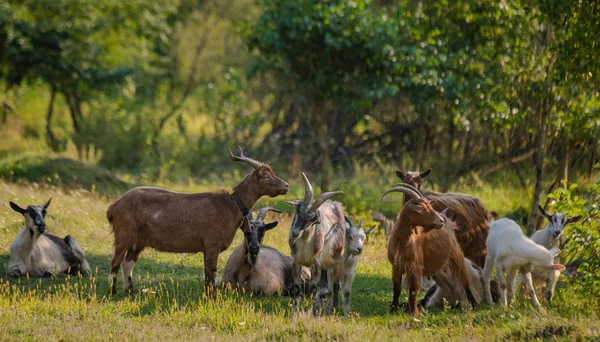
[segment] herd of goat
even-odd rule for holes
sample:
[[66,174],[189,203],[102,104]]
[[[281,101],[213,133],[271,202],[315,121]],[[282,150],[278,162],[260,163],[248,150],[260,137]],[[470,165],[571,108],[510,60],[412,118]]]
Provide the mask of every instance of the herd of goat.
[[[133,269],[142,251],[148,247],[166,253],[204,253],[205,289],[221,286],[267,295],[285,294],[297,298],[314,293],[313,314],[331,313],[337,306],[339,291],[341,287],[344,313],[349,312],[351,289],[357,263],[367,237],[376,227],[365,230],[361,221],[357,226],[345,215],[342,204],[330,199],[343,191],[326,192],[314,198],[311,183],[303,173],[304,199],[285,202],[295,210],[289,233],[290,256],[262,244],[265,233],[278,225],[277,221],[265,223],[267,212],[282,212],[273,208],[261,208],[254,219],[251,209],[262,196],[275,197],[289,193],[290,185],[275,174],[270,166],[245,156],[241,148],[239,157],[228,151],[233,161],[246,163],[254,168],[230,193],[223,191],[188,194],[152,187],[137,187],[124,194],[107,209],[107,217],[114,235],[114,248],[109,277],[111,294],[116,292],[118,270],[123,267],[123,285],[126,292],[133,290]],[[424,179],[432,170],[421,172],[396,172],[402,181],[384,192],[381,198],[394,191],[404,194],[403,203],[395,224],[377,217],[385,227],[388,242],[387,255],[392,267],[393,298],[390,311],[397,311],[402,305],[408,313],[419,315],[419,306],[428,308],[449,303],[466,309],[484,301],[508,305],[514,296],[514,284],[519,273],[518,288],[526,289],[534,307],[541,308],[535,291],[543,287],[546,299],[551,301],[557,280],[564,266],[556,263],[559,241],[565,225],[580,220],[580,216],[568,218],[558,213],[550,215],[540,207],[541,213],[550,223],[528,239],[513,220],[497,218],[497,214],[488,210],[478,198],[460,193],[440,193],[420,189]],[[83,251],[71,236],[62,238],[46,233],[45,217],[49,201],[42,205],[31,205],[24,209],[10,201],[11,208],[24,216],[25,224],[11,246],[7,273],[13,277],[29,274],[33,276],[47,276],[70,272],[91,272]],[[226,265],[221,281],[216,281],[218,255],[229,247],[238,228],[244,233],[244,242],[235,248]],[[403,275],[408,288],[408,303],[399,303]],[[417,303],[420,288],[427,289],[424,299]],[[494,267],[496,271],[496,281],[490,280]]]

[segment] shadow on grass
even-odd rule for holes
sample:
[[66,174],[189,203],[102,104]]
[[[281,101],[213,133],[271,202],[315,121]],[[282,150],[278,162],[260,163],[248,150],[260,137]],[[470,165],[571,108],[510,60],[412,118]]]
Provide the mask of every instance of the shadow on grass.
[[[177,309],[196,310],[205,305],[215,305],[214,302],[230,302],[251,307],[256,313],[291,315],[294,298],[282,296],[265,296],[250,294],[243,294],[221,288],[213,295],[204,294],[204,269],[201,267],[169,263],[163,263],[141,257],[134,270],[134,292],[130,295],[123,293],[123,278],[121,269],[118,278],[117,294],[110,296],[108,280],[111,259],[110,255],[88,253],[86,256],[92,268],[92,275],[68,276],[63,275],[47,278],[22,277],[14,279],[7,276],[6,269],[10,255],[0,255],[0,277],[10,285],[4,291],[27,293],[42,296],[66,293],[76,293],[82,300],[97,301],[139,301],[139,308],[129,315],[140,316],[173,310],[173,305],[177,302]],[[352,311],[362,317],[379,316],[388,314],[391,297],[391,281],[384,277],[358,274],[355,279],[351,298],[352,304]],[[303,300],[302,310],[310,312],[313,297]],[[338,306],[342,306],[341,292]]]

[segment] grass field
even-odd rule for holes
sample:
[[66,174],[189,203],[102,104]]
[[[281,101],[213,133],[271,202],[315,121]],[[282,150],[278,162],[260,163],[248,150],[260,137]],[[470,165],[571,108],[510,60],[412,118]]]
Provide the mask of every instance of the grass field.
[[[213,297],[203,296],[203,255],[172,254],[160,253],[147,248],[134,271],[135,294],[127,297],[122,293],[121,274],[119,278],[119,294],[108,297],[108,273],[112,241],[105,215],[110,200],[82,189],[67,191],[55,186],[41,186],[36,183],[12,184],[0,180],[0,340],[208,340],[379,340],[404,339],[429,341],[438,340],[556,339],[561,340],[600,339],[599,313],[586,306],[585,296],[573,293],[565,286],[560,287],[554,301],[541,313],[535,311],[526,300],[520,299],[510,308],[493,307],[483,304],[468,313],[449,308],[424,311],[418,320],[404,314],[388,314],[391,297],[391,270],[386,258],[384,237],[380,235],[370,239],[360,260],[353,289],[353,312],[347,317],[338,314],[327,317],[311,317],[309,299],[303,302],[304,313],[296,314],[291,309],[291,299],[283,297],[258,297],[220,292]],[[9,199],[23,206],[44,201],[53,196],[47,220],[48,232],[61,236],[73,235],[85,249],[93,271],[91,275],[80,277],[31,278],[9,279],[6,275],[10,244],[22,226],[22,217],[9,208]],[[287,235],[291,217],[282,215],[278,227],[266,235],[264,242],[288,254]],[[239,232],[232,245],[219,259],[219,277],[232,249],[243,239]]]

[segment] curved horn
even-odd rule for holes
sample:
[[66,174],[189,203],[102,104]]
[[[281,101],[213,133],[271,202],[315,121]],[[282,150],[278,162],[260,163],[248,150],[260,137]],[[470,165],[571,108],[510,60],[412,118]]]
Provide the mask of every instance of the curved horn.
[[271,211],[279,213],[282,213],[282,211],[271,207],[266,207],[260,209],[256,219],[258,221],[263,221],[265,217],[267,212]]
[[420,191],[420,190],[413,186],[413,185],[406,183],[397,183],[392,186],[393,187],[405,187],[415,192],[419,195],[420,198],[424,198],[424,197]]
[[354,225],[350,218],[349,217],[345,215],[344,217],[346,222],[351,226],[349,227],[354,227]]
[[420,199],[421,197],[414,191],[404,186],[407,184],[403,184],[400,186],[393,187],[388,190],[382,194],[380,201],[382,201],[385,195],[386,195],[391,192],[401,192],[408,196],[411,199]]
[[241,161],[245,162],[252,166],[255,170],[258,170],[263,164],[260,162],[250,158],[244,156],[241,146],[237,146],[240,150],[240,156],[236,156],[232,153],[231,149],[228,149],[231,157],[234,162]]
[[308,208],[312,199],[313,193],[313,189],[310,183],[310,182],[304,173],[303,172],[301,173],[305,186],[305,193],[303,202],[305,207]]
[[311,210],[315,210],[319,208],[325,201],[332,197],[343,193],[343,191],[334,191],[330,192],[327,192],[323,193],[318,197],[315,200],[311,205],[310,208]]

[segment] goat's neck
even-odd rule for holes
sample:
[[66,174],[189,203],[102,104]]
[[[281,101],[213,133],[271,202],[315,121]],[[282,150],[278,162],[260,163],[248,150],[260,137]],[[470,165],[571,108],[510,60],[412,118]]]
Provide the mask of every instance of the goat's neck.
[[408,214],[401,211],[398,220],[394,234],[396,242],[400,245],[404,245],[408,244],[411,236],[415,227],[416,226],[412,223]]
[[24,228],[21,234],[20,241],[21,251],[22,251],[26,254],[32,253],[31,252],[36,242],[39,237],[39,234],[37,234],[31,230],[31,229],[26,226],[24,226]]
[[241,183],[236,186],[234,191],[238,194],[242,202],[248,210],[252,210],[253,206],[258,200],[261,196],[255,188],[255,185],[250,178],[251,177],[246,177]]

